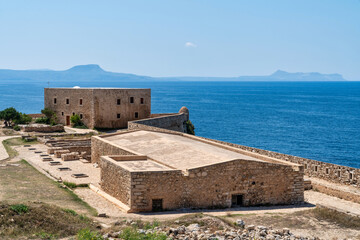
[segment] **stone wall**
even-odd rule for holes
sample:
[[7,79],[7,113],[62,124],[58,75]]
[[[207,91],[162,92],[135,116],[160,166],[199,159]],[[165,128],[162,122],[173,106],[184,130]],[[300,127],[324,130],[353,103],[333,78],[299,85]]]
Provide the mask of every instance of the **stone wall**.
[[[148,171],[128,172],[120,166],[116,165],[116,161],[102,157],[101,166],[107,169],[102,171],[101,178],[102,187],[104,191],[120,200],[129,206],[132,212],[152,211],[152,199],[163,199],[163,208],[167,210],[182,208],[209,208],[218,207],[223,208],[231,206],[231,198],[233,194],[239,194],[243,195],[243,206],[269,205],[288,204],[295,204],[302,203],[304,199],[303,168],[294,168],[293,166],[276,164],[258,161],[238,160],[234,160],[226,162],[198,168],[190,169],[185,173],[179,170],[155,171]],[[128,196],[121,196],[124,192],[128,193],[128,189],[130,189],[131,194],[130,201]],[[129,184],[128,174],[131,175],[131,184]],[[126,176],[126,179],[121,179],[121,175]]]
[[101,180],[100,184],[102,189],[103,190],[108,193],[111,193],[111,195],[119,200],[126,205],[130,205],[130,201],[131,193],[130,195],[131,187],[131,176],[129,172],[123,169],[118,167],[112,160],[107,157],[102,157],[100,162],[101,176]]
[[134,154],[128,151],[126,151],[122,149],[110,142],[104,139],[99,136],[93,136],[91,139],[91,162],[94,163],[99,163],[100,161],[100,156],[117,155],[134,155]]
[[54,126],[43,124],[30,124],[28,125],[19,125],[22,131],[27,132],[40,132],[44,133],[59,132],[64,132],[64,126],[62,125],[54,125]]
[[189,115],[184,113],[175,113],[171,115],[159,116],[153,118],[145,119],[129,122],[128,123],[128,129],[130,130],[135,129],[139,129],[139,125],[143,125],[153,127],[166,129],[175,131],[180,132],[186,132],[186,129],[185,122],[189,120]]
[[338,183],[360,187],[360,169],[343,166],[314,160],[303,158],[285,154],[264,150],[245,146],[211,139],[202,138],[210,141],[226,145],[244,150],[250,153],[254,153],[269,157],[278,159],[302,165],[304,166],[304,174],[310,177],[314,177],[337,183]]

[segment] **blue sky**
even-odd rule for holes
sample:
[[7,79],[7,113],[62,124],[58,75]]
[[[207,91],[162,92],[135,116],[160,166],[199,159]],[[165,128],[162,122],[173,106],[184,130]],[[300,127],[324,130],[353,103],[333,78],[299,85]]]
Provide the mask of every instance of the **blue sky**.
[[360,0],[286,0],[251,0],[247,1],[237,0],[197,0],[141,0],[117,1],[67,0],[58,1],[40,0],[0,0],[0,68],[19,69],[48,69],[63,70],[79,64],[96,63],[108,71],[131,73],[153,76],[218,76],[267,75],[279,69],[291,72],[304,72],[339,73],[349,80],[360,80]]

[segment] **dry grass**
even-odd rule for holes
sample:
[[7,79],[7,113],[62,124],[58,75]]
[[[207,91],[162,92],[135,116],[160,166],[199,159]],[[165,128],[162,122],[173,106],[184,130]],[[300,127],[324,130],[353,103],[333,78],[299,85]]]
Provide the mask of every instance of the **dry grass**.
[[353,216],[333,210],[326,208],[321,207],[323,208],[316,208],[312,210],[310,212],[316,219],[330,222],[334,223],[342,227],[356,229],[360,229],[360,217]]
[[91,220],[83,216],[75,214],[57,207],[42,203],[27,203],[28,210],[26,212],[18,213],[12,209],[11,205],[3,203],[0,203],[0,239],[18,239],[22,237],[41,239],[53,239],[61,237],[72,236],[76,234],[80,230],[85,228],[94,229],[95,227]]
[[70,208],[80,213],[85,214],[95,215],[97,214],[96,210],[91,207],[70,190],[62,186],[39,172],[24,160],[22,160],[19,166],[9,166],[0,168],[0,201],[6,201],[12,204],[31,201],[44,202],[62,207]]

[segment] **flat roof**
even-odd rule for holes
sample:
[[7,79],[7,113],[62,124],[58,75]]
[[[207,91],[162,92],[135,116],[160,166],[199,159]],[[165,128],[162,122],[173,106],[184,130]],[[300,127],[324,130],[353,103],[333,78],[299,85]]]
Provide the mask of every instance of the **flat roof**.
[[111,142],[116,145],[147,156],[152,159],[160,163],[162,163],[175,169],[184,170],[228,161],[238,159],[265,162],[265,161],[248,156],[194,139],[179,135],[164,133],[141,130],[138,131],[123,133],[115,135],[103,136],[104,139]]
[[131,172],[136,171],[143,171],[141,172],[150,171],[161,171],[172,170],[172,169],[166,166],[162,165],[150,160],[136,160],[132,161],[117,161],[117,164]]

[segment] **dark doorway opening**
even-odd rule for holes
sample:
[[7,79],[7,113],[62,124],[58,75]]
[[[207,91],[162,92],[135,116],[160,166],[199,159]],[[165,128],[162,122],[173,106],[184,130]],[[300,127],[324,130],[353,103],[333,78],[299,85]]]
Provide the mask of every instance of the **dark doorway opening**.
[[239,194],[235,194],[237,195],[232,195],[232,203],[231,207],[239,207],[243,206],[243,195]]
[[152,211],[156,212],[163,211],[163,199],[153,199],[152,202]]
[[69,126],[70,124],[70,116],[66,116],[66,125]]

